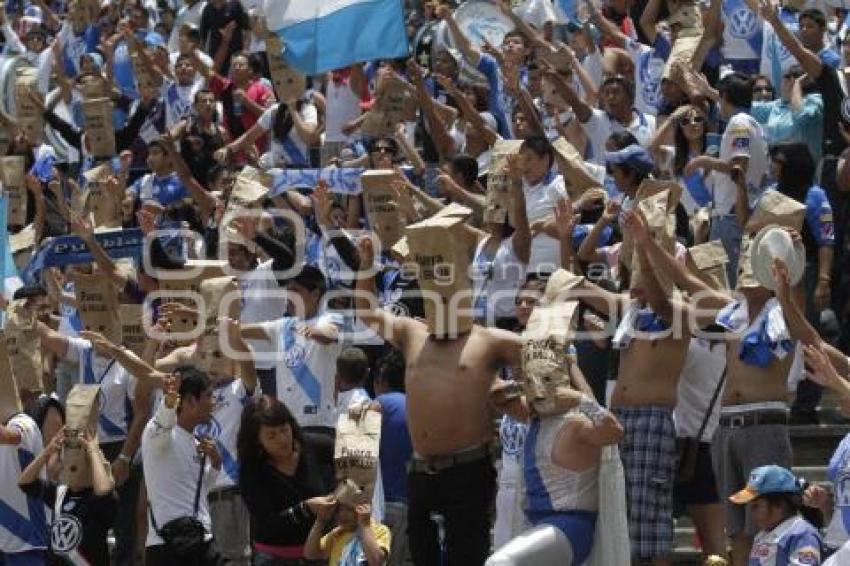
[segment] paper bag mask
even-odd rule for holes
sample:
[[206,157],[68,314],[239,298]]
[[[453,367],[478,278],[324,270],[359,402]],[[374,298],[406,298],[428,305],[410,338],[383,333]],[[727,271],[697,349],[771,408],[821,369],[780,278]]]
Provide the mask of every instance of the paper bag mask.
[[382,249],[389,249],[400,239],[403,233],[403,222],[396,201],[396,195],[392,187],[392,183],[395,178],[394,172],[390,170],[375,170],[364,172],[361,177],[361,183],[365,208],[370,227],[380,239]]
[[78,307],[84,330],[97,332],[101,334],[114,344],[122,344],[121,325],[118,310],[118,291],[108,277],[99,272],[89,275],[75,272],[73,276]]
[[404,120],[405,102],[408,95],[408,85],[402,80],[395,77],[385,77],[380,80],[377,98],[373,107],[366,115],[361,130],[363,134],[371,136],[378,136],[392,134],[397,124]]
[[17,386],[13,375],[11,362],[6,347],[7,339],[4,331],[0,329],[0,422],[5,424],[12,416],[23,411]]
[[689,248],[687,261],[688,267],[713,289],[722,291],[730,289],[726,269],[726,265],[729,260],[721,240],[715,240]]
[[744,232],[748,234],[754,234],[768,225],[776,225],[791,228],[798,231],[802,230],[806,209],[805,205],[775,190],[766,190],[761,196],[745,228]]
[[112,157],[116,155],[115,135],[112,116],[113,108],[112,100],[106,98],[82,100],[81,105],[84,118],[86,136],[85,141],[89,146],[91,153],[94,157]]
[[22,230],[14,234],[9,234],[9,246],[12,253],[16,266],[19,270],[23,270],[29,261],[36,244],[36,234],[34,224],[29,224]]
[[[675,234],[675,216],[669,213],[667,207],[669,195],[666,190],[637,202],[637,205],[647,222],[651,238],[655,241],[664,249],[672,254],[674,250]],[[641,263],[637,249],[632,248],[632,253],[630,275],[630,289],[642,288],[645,284],[643,277]],[[662,288],[669,294],[675,286],[672,280],[664,271],[654,271],[655,277]]]
[[283,46],[279,37],[275,34],[269,34],[266,38],[266,49],[269,71],[275,92],[281,102],[290,102],[298,100],[303,96],[306,89],[306,77],[289,65],[283,55]]
[[9,198],[8,203],[8,225],[13,226],[22,226],[26,225],[27,207],[27,192],[25,184],[25,157],[15,155],[0,157],[0,179]]
[[570,384],[567,354],[569,344],[572,340],[577,321],[578,301],[569,301],[547,305],[543,305],[535,308],[522,335],[525,340],[522,350],[522,366],[526,398],[537,414],[546,415],[562,412],[557,405],[555,395],[557,387]]
[[27,139],[36,146],[40,144],[43,138],[44,124],[42,112],[38,109],[29,96],[29,92],[38,92],[38,70],[33,67],[23,67],[17,69],[17,74],[15,82],[15,99],[18,123]]
[[746,233],[742,237],[740,247],[737,276],[736,289],[753,288],[761,286],[755,278],[752,268],[752,259],[751,255],[752,241],[752,237]]
[[87,192],[85,199],[84,215],[91,215],[95,228],[105,227],[110,228],[122,228],[122,201],[124,192],[118,184],[113,182],[108,182],[113,173],[110,164],[102,164],[85,172],[83,176],[86,181],[85,188]]
[[73,387],[66,398],[66,436],[62,451],[62,462],[61,483],[84,487],[92,486],[92,470],[88,454],[83,441],[86,432],[97,432],[101,398],[99,385],[84,385],[78,384]]
[[227,336],[221,336],[219,319],[222,315],[239,321],[241,313],[241,304],[238,299],[229,301],[227,312],[223,313],[219,310],[227,293],[237,293],[239,288],[237,280],[233,277],[220,277],[204,280],[200,285],[200,291],[206,306],[206,310],[203,314],[204,324],[204,329],[196,351],[197,365],[204,371],[226,376],[235,376],[235,364],[232,359],[227,357],[224,351],[223,342],[227,340]]
[[664,68],[662,78],[666,79],[675,80],[678,78],[674,70],[678,64],[682,64],[686,66],[690,66],[691,61],[696,51],[701,39],[701,35],[687,37],[679,36],[673,46]]
[[144,63],[138,52],[134,50],[131,54],[132,63],[139,89],[159,89],[162,84],[162,77],[154,72],[147,66]]
[[144,315],[143,305],[135,304],[121,304],[119,307],[119,318],[121,326],[123,345],[129,349],[134,353],[141,356],[144,349],[146,338],[143,319]]
[[343,481],[348,479],[348,492],[355,490],[352,499],[364,497],[367,502],[371,500],[377,473],[382,418],[381,413],[369,410],[365,412],[359,420],[352,419],[347,413],[339,416],[336,427],[336,440],[334,450],[334,461],[337,479]]
[[563,137],[559,137],[553,144],[553,147],[559,168],[563,175],[567,192],[570,198],[574,200],[579,198],[584,192],[593,187],[598,187],[601,185],[586,168],[581,154]]
[[471,283],[468,269],[470,258],[470,245],[466,235],[463,220],[455,217],[433,217],[407,227],[406,233],[412,258],[419,268],[419,285],[423,295],[424,310],[429,332],[438,339],[454,337],[471,331],[473,323]]
[[[225,276],[228,269],[228,261],[220,260],[188,260],[184,265],[184,269],[168,270],[168,277],[159,277],[159,291],[174,292],[174,297],[164,297],[164,301],[181,303],[196,309],[200,308],[199,303],[189,295],[200,296],[200,286],[202,281]],[[172,321],[168,331],[176,333],[189,333],[196,329],[198,322],[195,318],[182,318]]]
[[511,191],[512,181],[507,173],[508,156],[518,154],[522,144],[522,140],[497,140],[491,150],[491,156],[485,200],[484,222],[503,224],[508,217],[511,206]]
[[[667,195],[667,203],[666,212],[673,213],[678,205],[683,190],[680,184],[673,181],[666,181],[650,179],[642,182],[635,196],[635,207],[640,201],[666,191]],[[627,269],[632,269],[633,247],[633,243],[629,232],[624,232],[623,239],[619,259],[620,263]]]
[[13,300],[8,307],[5,334],[5,345],[11,366],[19,391],[40,392],[45,390],[42,383],[43,375],[43,359],[40,335],[37,329],[37,323],[33,313],[27,311],[24,300]]

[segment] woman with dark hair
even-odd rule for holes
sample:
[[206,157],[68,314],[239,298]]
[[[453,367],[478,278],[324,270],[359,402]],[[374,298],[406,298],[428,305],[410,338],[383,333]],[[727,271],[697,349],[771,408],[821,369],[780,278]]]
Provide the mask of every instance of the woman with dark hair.
[[312,563],[303,558],[303,546],[318,510],[332,506],[329,498],[322,496],[326,491],[303,434],[294,417],[284,404],[273,398],[265,396],[246,406],[243,412],[237,443],[239,470],[239,487],[251,517],[251,528],[254,545],[254,564],[258,566],[304,566]]
[[[705,110],[699,105],[686,105],[678,107],[657,131],[648,148],[664,173],[679,181],[687,190],[682,192],[681,203],[690,217],[697,209],[709,205],[712,196],[705,184],[705,174],[701,169],[685,174],[684,170],[687,163],[692,159],[705,153],[707,117]],[[669,132],[673,129],[674,146],[662,145],[663,141],[669,139]]]

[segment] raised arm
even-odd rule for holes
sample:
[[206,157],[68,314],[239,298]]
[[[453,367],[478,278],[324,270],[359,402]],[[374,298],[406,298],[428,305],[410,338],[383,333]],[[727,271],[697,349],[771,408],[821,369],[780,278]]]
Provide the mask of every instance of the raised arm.
[[361,270],[357,275],[355,299],[356,316],[365,324],[393,346],[405,352],[409,321],[396,316],[380,308],[377,303],[376,294],[375,278],[367,273],[375,264],[375,258],[374,245],[371,237],[366,236],[361,238],[358,242]]
[[562,76],[550,65],[543,63],[544,69],[544,77],[551,81],[557,86],[559,92],[564,99],[572,108],[580,123],[586,123],[590,118],[592,114],[592,109],[578,94],[569,82]]
[[797,60],[808,75],[813,80],[819,78],[823,69],[823,64],[818,55],[802,45],[799,39],[789,30],[781,20],[779,14],[779,5],[773,0],[760,0],[759,11],[764,19],[772,26],[777,36],[782,43]]
[[94,227],[91,221],[82,217],[74,211],[69,211],[70,216],[69,221],[69,227],[73,233],[82,239],[91,252],[98,269],[106,275],[116,287],[123,290],[128,282],[128,278],[126,274],[119,271],[115,263],[95,238]]
[[255,390],[258,382],[256,370],[251,348],[245,341],[241,334],[241,323],[237,320],[226,318],[222,321],[226,326],[229,339],[229,345],[237,354],[236,362],[239,366],[241,378],[247,392],[251,395]]
[[648,0],[639,19],[639,24],[650,44],[654,43],[657,36],[657,32],[656,27],[661,0]]
[[177,174],[183,184],[193,199],[198,205],[204,218],[209,218],[214,212],[216,205],[216,198],[203,187],[192,174],[191,170],[186,163],[181,154],[176,148],[174,141],[169,131],[161,135],[166,152],[170,158]]
[[437,17],[446,22],[453,41],[467,60],[476,67],[481,57],[481,52],[475,48],[457,24],[452,11],[447,5],[444,4],[437,7],[436,13]]

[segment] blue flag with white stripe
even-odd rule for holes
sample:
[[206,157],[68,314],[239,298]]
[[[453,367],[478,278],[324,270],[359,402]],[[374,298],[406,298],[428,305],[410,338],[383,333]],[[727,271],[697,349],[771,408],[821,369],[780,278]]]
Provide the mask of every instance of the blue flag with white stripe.
[[401,0],[264,0],[264,11],[266,15],[268,28],[279,36],[284,44],[284,56],[293,67],[306,75],[315,75],[332,70],[347,67],[355,63],[379,59],[408,57],[409,49]]

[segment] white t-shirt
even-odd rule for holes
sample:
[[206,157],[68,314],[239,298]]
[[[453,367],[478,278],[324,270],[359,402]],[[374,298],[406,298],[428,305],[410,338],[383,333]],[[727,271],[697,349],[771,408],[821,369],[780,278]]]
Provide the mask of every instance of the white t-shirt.
[[257,396],[259,392],[259,388],[250,394],[246,389],[242,379],[233,379],[214,386],[213,393],[214,407],[210,422],[195,428],[195,434],[201,436],[214,439],[222,459],[221,473],[218,474],[217,480],[211,489],[220,489],[234,486],[238,484],[238,467],[236,441],[240,426],[243,409],[250,399]]
[[98,439],[100,443],[117,442],[125,439],[132,419],[131,400],[131,390],[134,383],[126,369],[113,359],[104,358],[97,354],[88,340],[77,338],[68,338],[65,360],[78,365],[78,384],[100,384],[101,398],[100,411],[98,423]]
[[336,427],[336,414],[333,396],[336,359],[343,347],[341,342],[322,344],[315,340],[307,338],[296,330],[302,325],[318,326],[333,325],[342,331],[344,323],[342,315],[331,313],[322,313],[310,320],[302,321],[293,317],[287,317],[259,324],[268,336],[278,355],[276,374],[277,396],[291,411],[301,426],[313,426]]
[[[677,436],[694,438],[698,433],[708,407],[726,365],[726,344],[722,342],[711,343],[705,339],[693,337],[690,341],[688,353],[679,379],[677,403],[673,415]],[[704,442],[711,442],[719,422],[722,393],[722,389],[712,411],[701,439]]]
[[[561,174],[556,173],[556,169],[551,169],[539,184],[531,186],[523,180],[523,190],[528,221],[532,223],[552,216],[558,199],[566,196],[564,180]],[[554,271],[561,266],[560,251],[560,244],[555,238],[541,233],[534,237],[532,241],[528,272],[532,273],[540,271]]]
[[23,470],[43,449],[41,432],[33,419],[22,412],[12,417],[5,426],[21,435],[20,445],[0,445],[0,501],[6,510],[0,514],[0,552],[9,554],[24,552],[35,549],[45,549],[48,545],[48,531],[46,519],[46,507],[40,499],[27,496],[18,486],[18,480]]
[[588,138],[588,160],[601,165],[605,165],[605,143],[613,133],[626,130],[633,134],[641,145],[646,146],[654,134],[656,126],[655,117],[633,109],[633,119],[627,127],[615,120],[605,111],[594,108],[590,117],[586,123],[581,124]]
[[352,91],[348,84],[335,84],[333,80],[329,80],[327,84],[326,97],[325,142],[347,142],[349,137],[342,133],[342,129],[345,124],[359,117],[361,112],[357,95]]
[[655,46],[649,46],[634,40],[627,41],[625,46],[634,63],[635,71],[635,106],[638,111],[655,116],[657,112],[657,106],[660,96],[660,85],[665,66],[666,60],[671,48],[668,40],[664,36],[658,35]]
[[484,238],[479,243],[474,255],[472,265],[473,305],[477,308],[480,302],[486,306],[486,313],[480,313],[476,312],[476,316],[497,317],[497,318],[514,316],[516,312],[515,297],[518,290],[524,279],[527,266],[521,262],[515,253],[512,238],[508,237],[501,241],[492,259],[485,257],[483,250],[489,238]]
[[[278,103],[265,110],[256,123],[266,132],[270,132],[271,144],[271,161],[275,166],[279,164],[290,165],[299,165],[309,163],[309,149],[298,133],[294,123],[285,139],[281,140],[271,132],[280,104]],[[311,103],[304,103],[299,114],[306,125],[318,125],[318,115],[316,107]]]
[[[749,158],[746,174],[747,185],[751,190],[760,188],[766,173],[768,163],[767,144],[761,127],[753,117],[745,113],[741,112],[731,117],[721,139],[719,158],[726,163],[734,157],[745,156]],[[734,207],[737,196],[737,186],[729,176],[713,170],[709,176],[713,193],[714,205],[714,215],[724,215],[734,213]]]
[[[284,317],[286,310],[285,290],[279,287],[273,271],[272,259],[259,264],[255,269],[237,275],[242,301],[240,321],[244,324],[249,324],[274,320]],[[258,369],[272,369],[275,365],[273,358],[276,348],[271,346],[267,340],[247,340],[255,355],[255,364]]]
[[[174,519],[193,515],[195,495],[200,469],[201,458],[197,450],[198,442],[193,434],[176,424],[176,411],[161,403],[154,417],[148,422],[142,435],[142,456],[149,503],[151,511],[147,514],[149,527],[146,542],[147,547],[160,545],[164,542],[153,527],[151,520],[152,513],[158,528]],[[201,485],[197,517],[204,525],[207,539],[211,538],[211,522],[208,503],[208,495],[211,487],[215,482],[219,472],[206,458],[205,471]]]

